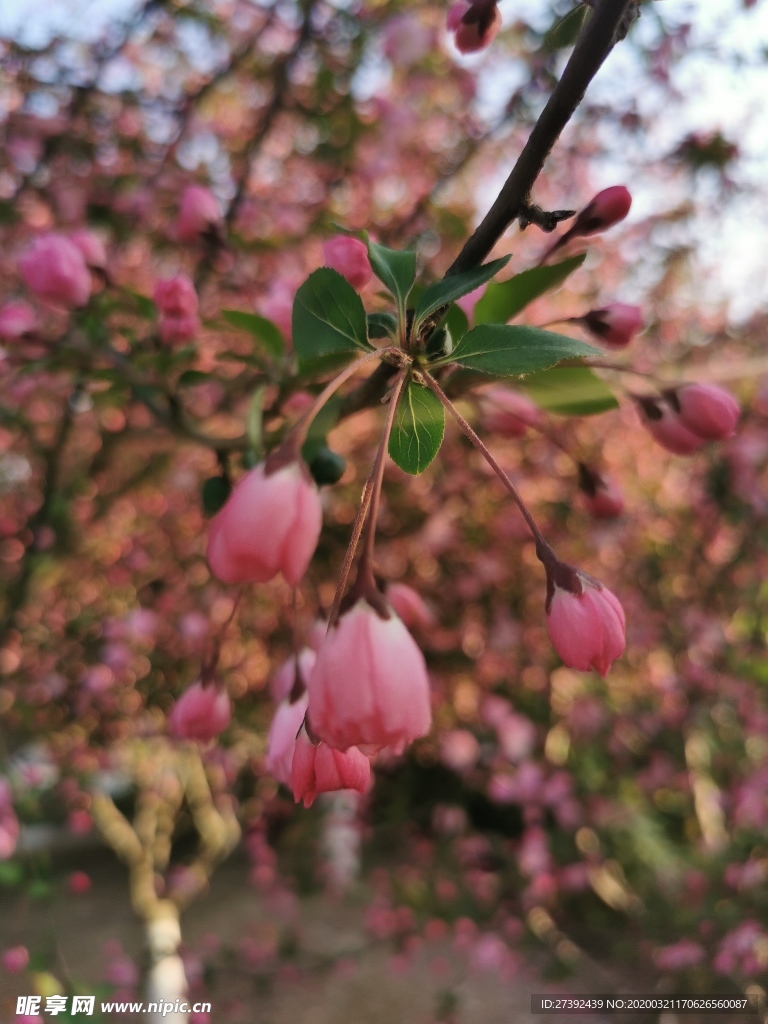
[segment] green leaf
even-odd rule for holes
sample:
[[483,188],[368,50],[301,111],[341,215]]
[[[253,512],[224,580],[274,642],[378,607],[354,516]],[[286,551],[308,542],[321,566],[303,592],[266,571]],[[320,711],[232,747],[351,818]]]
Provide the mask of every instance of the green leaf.
[[178,385],[183,387],[186,386],[193,386],[210,382],[212,378],[210,374],[192,369],[183,372],[178,379]]
[[407,386],[399,401],[388,446],[389,455],[396,464],[407,473],[417,475],[424,471],[437,455],[443,440],[445,425],[444,407],[431,390],[409,379]]
[[223,309],[222,314],[224,318],[231,326],[247,332],[266,349],[269,355],[275,359],[279,359],[283,354],[285,347],[285,340],[280,330],[273,322],[262,316],[249,312],[231,309]]
[[575,339],[533,327],[486,324],[475,328],[463,337],[451,355],[437,362],[456,362],[465,367],[498,376],[520,376],[549,368],[564,359],[601,354],[599,349]]
[[397,319],[393,314],[386,312],[376,312],[368,314],[368,336],[375,339],[390,338],[395,336],[397,332]]
[[138,315],[143,318],[148,319],[153,319],[157,313],[157,308],[153,300],[128,288],[121,289],[131,300]]
[[490,323],[506,323],[537,298],[560,285],[573,272],[581,266],[586,258],[586,254],[581,254],[554,265],[531,268],[503,282],[490,284],[476,305],[474,313],[475,325]]
[[299,289],[295,297],[293,309],[293,341],[300,365],[306,365],[321,356],[357,349],[369,350],[366,313],[360,297],[342,275],[329,268],[320,268],[312,273]]
[[587,4],[581,3],[555,22],[544,38],[544,47],[552,51],[573,46],[590,16],[591,11]]
[[618,403],[608,385],[587,366],[566,366],[554,368],[528,376],[522,383],[529,396],[537,405],[550,412],[562,415],[595,415],[618,407]]
[[266,388],[263,384],[255,390],[250,401],[246,418],[246,431],[251,447],[257,456],[261,456],[263,449],[263,410]]
[[508,263],[511,256],[507,256],[466,272],[445,278],[428,287],[419,300],[415,311],[414,332],[418,331],[419,324],[433,312],[479,287],[491,279]]
[[372,242],[366,237],[369,259],[375,275],[385,286],[397,300],[398,309],[404,313],[406,300],[415,281],[416,267],[416,253],[412,251],[399,251],[390,249]]

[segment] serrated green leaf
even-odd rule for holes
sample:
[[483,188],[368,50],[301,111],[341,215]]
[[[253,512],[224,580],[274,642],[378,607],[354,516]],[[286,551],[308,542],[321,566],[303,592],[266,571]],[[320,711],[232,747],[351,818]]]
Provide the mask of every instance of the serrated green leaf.
[[416,306],[413,331],[417,333],[420,323],[433,312],[467,294],[484,284],[499,272],[508,263],[511,256],[507,256],[476,268],[441,280],[428,287],[421,296]]
[[342,275],[331,269],[323,267],[313,272],[298,290],[294,301],[292,322],[294,347],[301,365],[306,365],[321,357],[336,353],[358,349],[369,350],[366,313],[360,297]]
[[404,313],[406,301],[415,280],[416,268],[416,252],[407,250],[403,251],[393,250],[373,242],[366,237],[369,259],[375,275],[387,288],[397,301],[398,310]]
[[544,47],[552,51],[573,46],[590,17],[591,11],[587,4],[581,3],[555,22],[544,38]]
[[368,314],[368,334],[370,338],[378,339],[394,337],[397,332],[397,319],[393,314],[386,312],[376,312]]
[[255,340],[259,342],[272,358],[279,359],[283,354],[285,347],[285,340],[279,328],[271,321],[264,317],[250,312],[231,309],[222,309],[223,318],[232,326],[250,333]]
[[533,327],[484,324],[467,333],[450,356],[437,362],[455,362],[467,368],[498,376],[520,376],[546,369],[567,358],[600,355],[600,350],[579,340]]
[[263,410],[266,387],[262,385],[255,390],[250,401],[246,418],[246,433],[253,451],[260,457],[263,450]]
[[410,380],[401,396],[395,416],[388,447],[389,455],[396,464],[407,473],[417,475],[424,471],[437,455],[443,440],[445,425],[445,415],[443,406],[431,390]]
[[542,408],[550,412],[561,415],[595,415],[618,407],[618,402],[607,384],[587,366],[557,367],[530,375],[522,381],[522,385],[531,399]]
[[581,266],[586,258],[586,254],[582,254],[553,265],[531,268],[503,282],[494,282],[489,285],[474,309],[474,320],[476,325],[491,323],[505,324],[524,309],[530,303],[543,294],[559,286],[572,273]]

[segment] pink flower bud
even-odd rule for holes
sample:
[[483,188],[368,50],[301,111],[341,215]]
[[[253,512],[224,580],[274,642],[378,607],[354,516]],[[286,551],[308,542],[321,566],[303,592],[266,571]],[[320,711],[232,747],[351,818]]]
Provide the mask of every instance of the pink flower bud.
[[287,699],[282,701],[277,708],[269,730],[266,760],[266,770],[284,785],[291,786],[291,774],[296,740],[303,723],[308,704],[308,697],[306,693],[293,703]]
[[386,588],[386,597],[394,610],[408,628],[428,628],[435,624],[435,617],[421,596],[411,587],[402,583],[389,583]]
[[679,455],[691,455],[704,446],[705,440],[686,426],[673,406],[667,399],[643,398],[637,400],[643,423],[656,442],[671,453]]
[[176,235],[179,241],[188,244],[196,242],[200,236],[220,223],[222,218],[218,202],[209,189],[198,185],[188,185],[182,195],[178,218],[176,224]]
[[[278,702],[285,700],[290,696],[297,682],[297,658],[292,655],[276,671],[270,683],[270,691],[274,700]],[[310,647],[301,649],[298,656],[298,669],[300,689],[304,690],[315,664],[316,656],[315,650]],[[323,636],[325,628],[323,626]]]
[[502,385],[486,388],[480,396],[482,418],[485,429],[507,439],[521,438],[529,427],[540,424],[542,419],[540,410],[530,399]]
[[368,257],[367,248],[363,242],[357,239],[343,235],[339,235],[325,241],[323,245],[324,265],[338,271],[357,291],[362,290],[372,277],[372,271]]
[[105,270],[107,263],[107,253],[103,240],[93,232],[87,229],[81,229],[70,233],[69,238],[81,253],[87,266],[93,269]]
[[6,341],[14,341],[36,330],[37,326],[37,317],[33,308],[23,301],[10,301],[0,308],[0,338]]
[[343,750],[353,746],[369,746],[377,750],[390,746],[400,750],[409,742],[426,734],[431,724],[430,687],[423,655],[394,610],[384,619],[366,600],[361,599],[340,617],[320,649],[315,667],[309,682],[309,720],[313,731],[330,746]]
[[569,237],[585,236],[604,231],[623,220],[629,212],[632,202],[632,198],[627,188],[623,186],[612,186],[598,193],[579,213],[573,225],[567,233]]
[[176,738],[191,739],[206,743],[218,736],[229,724],[232,710],[229,695],[223,687],[217,684],[204,685],[200,680],[185,691],[175,703],[168,717],[169,732]]
[[71,240],[61,235],[52,233],[38,237],[19,260],[19,268],[23,281],[33,294],[54,304],[68,309],[86,305],[91,293],[91,275],[81,252]]
[[369,789],[371,778],[370,761],[359,749],[351,747],[344,752],[331,748],[324,743],[315,746],[308,737],[306,729],[302,729],[296,741],[291,774],[291,784],[295,801],[303,801],[305,807],[309,808],[318,794],[348,789],[355,790],[362,794]]
[[171,345],[179,344],[192,340],[199,332],[201,326],[198,315],[198,297],[193,283],[185,274],[180,274],[170,279],[159,280],[156,284],[153,297],[159,311],[159,332],[162,342]]
[[622,494],[617,485],[610,481],[606,481],[600,474],[585,464],[579,463],[579,486],[585,496],[585,501],[588,510],[593,517],[599,519],[611,519],[620,516],[624,510],[624,502]]
[[639,307],[618,302],[614,302],[605,307],[588,312],[581,320],[585,327],[606,346],[613,348],[622,348],[629,344],[630,340],[644,327],[642,313]]
[[267,582],[281,572],[290,585],[296,586],[305,574],[318,542],[322,524],[322,511],[318,489],[303,466],[296,460],[270,473],[263,462],[245,475],[236,485],[224,506],[211,521],[207,553],[208,563],[214,575],[224,583]]
[[27,949],[23,944],[8,948],[2,953],[2,963],[6,972],[11,973],[19,973],[25,970],[29,962],[29,954]]
[[605,678],[613,661],[623,653],[625,646],[625,616],[620,602],[610,590],[577,571],[574,575],[574,581],[581,585],[581,594],[556,586],[547,613],[547,630],[554,647],[566,665],[579,671],[587,671],[592,667]]
[[485,0],[476,0],[472,3],[467,0],[459,0],[449,8],[446,23],[447,30],[453,34],[456,47],[463,54],[478,52],[487,47],[493,40],[501,28],[502,19],[496,3]]
[[680,419],[685,427],[701,438],[708,440],[722,440],[733,436],[740,414],[739,404],[730,392],[716,385],[706,384],[688,384],[677,388],[674,393],[679,410]]
[[75,871],[70,874],[67,881],[67,886],[70,894],[79,896],[89,892],[92,887],[92,879],[88,874],[82,871]]

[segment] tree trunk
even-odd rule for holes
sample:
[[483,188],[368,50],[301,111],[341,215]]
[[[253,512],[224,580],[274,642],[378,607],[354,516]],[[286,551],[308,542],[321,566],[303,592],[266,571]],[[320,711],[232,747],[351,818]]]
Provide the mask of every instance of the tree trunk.
[[[150,967],[147,979],[146,990],[147,1003],[159,1004],[159,1008],[147,1013],[147,1024],[188,1024],[189,1014],[174,1007],[187,1003],[187,982],[183,963],[178,953],[181,937],[178,911],[174,905],[164,899],[161,914],[146,923],[146,936],[150,959]],[[174,1008],[164,1014],[164,1007],[169,1004]]]

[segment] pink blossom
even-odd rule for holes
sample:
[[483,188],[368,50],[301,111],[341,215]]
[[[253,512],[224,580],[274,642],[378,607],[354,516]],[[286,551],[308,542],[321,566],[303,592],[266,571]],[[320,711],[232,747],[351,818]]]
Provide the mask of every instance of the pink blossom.
[[385,591],[387,599],[399,617],[408,628],[427,628],[435,624],[435,617],[421,596],[411,587],[402,583],[389,583]]
[[268,295],[258,303],[258,310],[260,314],[274,323],[279,329],[287,341],[292,340],[292,325],[293,291],[283,280],[277,280],[272,286]]
[[185,274],[179,274],[172,278],[158,280],[155,286],[153,297],[159,311],[159,331],[162,342],[172,345],[191,341],[199,332],[201,326],[198,315],[199,301],[193,282]]
[[440,756],[443,764],[455,771],[460,772],[472,767],[477,762],[480,752],[479,743],[473,733],[464,729],[453,729],[443,733],[440,739]]
[[526,829],[517,852],[517,858],[518,866],[522,875],[529,877],[550,871],[552,867],[552,859],[546,834],[542,828],[535,826]]
[[529,757],[535,745],[536,739],[536,726],[527,718],[514,712],[510,712],[496,725],[499,747],[503,755],[512,762],[519,762]]
[[199,237],[221,222],[221,213],[219,205],[215,197],[209,189],[199,185],[188,185],[182,195],[178,218],[176,222],[176,235],[179,241],[186,244],[196,243]]
[[67,881],[67,885],[69,892],[73,895],[83,895],[92,889],[92,879],[88,874],[82,871],[75,871],[70,874]]
[[297,682],[296,678],[297,668],[301,685],[305,688],[315,663],[316,653],[314,649],[305,647],[298,653],[298,667],[296,656],[292,655],[282,664],[272,678],[270,685],[270,692],[275,701],[283,701],[289,697]]
[[612,348],[624,348],[644,326],[642,311],[639,307],[619,302],[613,302],[603,308],[592,310],[582,317],[581,321],[587,329],[605,345]]
[[318,542],[322,524],[322,510],[318,490],[302,463],[295,461],[270,472],[263,462],[239,480],[224,506],[211,521],[208,545],[208,563],[214,575],[224,583],[267,582],[280,572],[292,586],[296,586],[305,574]]
[[37,315],[34,310],[28,303],[19,300],[8,302],[0,308],[0,338],[7,341],[13,341],[35,331],[38,325]]
[[22,945],[7,948],[2,955],[2,964],[6,972],[11,973],[19,973],[25,970],[29,962],[29,953],[26,947]]
[[513,439],[522,437],[530,426],[540,425],[542,419],[540,410],[530,399],[502,385],[495,385],[484,390],[480,396],[482,418],[485,429],[502,437]]
[[623,609],[618,599],[610,590],[580,573],[576,573],[582,593],[575,593],[555,585],[554,592],[547,614],[547,629],[553,645],[565,664],[580,671],[586,671],[593,668],[605,677],[613,661],[623,653],[625,645],[625,618]]
[[344,752],[330,747],[322,742],[318,745],[313,744],[307,734],[306,729],[302,729],[296,741],[291,774],[291,785],[296,802],[303,801],[305,807],[309,807],[319,793],[350,789],[364,794],[370,786],[371,772],[369,759],[356,747],[350,747]]
[[467,317],[471,323],[475,308],[478,302],[483,295],[486,289],[486,285],[484,284],[475,289],[456,300],[456,304],[460,307]]
[[409,66],[417,63],[429,54],[435,44],[434,31],[412,12],[406,12],[394,16],[384,24],[382,31],[382,48],[385,55],[392,63],[402,66]]
[[268,772],[284,785],[291,786],[291,775],[296,739],[305,717],[308,704],[308,695],[305,693],[292,703],[289,699],[282,700],[276,710],[270,727],[267,744],[266,766]]
[[708,440],[722,440],[733,436],[740,414],[740,407],[733,395],[725,389],[716,385],[706,384],[688,384],[675,389],[674,395],[679,411],[680,420],[686,428],[701,438]]
[[661,948],[656,953],[654,959],[657,968],[662,971],[677,971],[696,967],[704,961],[706,954],[704,948],[697,942],[687,939],[683,939],[675,943]]
[[657,443],[671,453],[679,455],[689,455],[695,453],[704,445],[705,441],[701,436],[691,431],[683,422],[672,404],[667,399],[641,398],[637,403],[640,411],[643,424]]
[[324,265],[338,271],[357,291],[362,290],[372,277],[372,271],[368,257],[366,245],[360,240],[344,235],[338,235],[323,242],[323,251]]
[[456,47],[463,54],[478,52],[486,48],[493,40],[501,28],[502,19],[496,3],[485,0],[459,0],[449,8],[445,26],[449,33],[453,34]]
[[228,694],[222,686],[215,684],[203,685],[202,681],[197,681],[182,694],[175,703],[168,717],[169,732],[177,738],[192,739],[205,743],[215,738],[228,726],[231,719],[231,702]]
[[366,601],[360,598],[354,606],[344,613],[329,633],[320,649],[315,667],[309,682],[309,719],[313,730],[332,747],[344,750],[349,747],[366,745],[378,750],[390,746],[399,749],[428,732],[431,724],[430,687],[423,656],[399,617],[391,610],[385,619]]
[[69,309],[86,305],[91,293],[91,276],[81,251],[71,240],[60,234],[50,233],[38,237],[19,259],[19,268],[23,281],[33,294],[56,305]]
[[69,238],[81,253],[87,266],[94,269],[105,270],[107,263],[107,253],[104,243],[100,237],[88,229],[80,229],[70,233]]
[[73,835],[78,836],[86,835],[93,829],[93,820],[90,814],[87,810],[80,808],[76,808],[69,813],[67,820],[67,826],[69,830]]
[[567,233],[568,237],[573,237],[589,235],[607,230],[624,219],[629,212],[632,202],[631,194],[625,186],[613,186],[599,192],[579,213],[573,225]]

